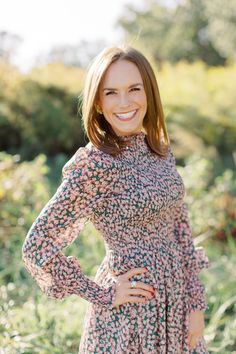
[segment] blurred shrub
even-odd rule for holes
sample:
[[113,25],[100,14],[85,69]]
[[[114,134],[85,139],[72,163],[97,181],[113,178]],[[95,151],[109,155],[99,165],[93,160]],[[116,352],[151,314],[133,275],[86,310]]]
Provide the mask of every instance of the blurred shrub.
[[16,155],[12,156],[4,152],[0,152],[0,246],[2,251],[0,261],[0,280],[6,282],[13,282],[19,280],[18,268],[21,261],[20,247],[28,229],[34,221],[34,217],[41,209],[49,197],[49,192],[45,178],[45,174],[49,171],[45,163],[46,157],[40,154],[33,162],[20,162],[20,156]]
[[209,243],[206,249],[207,254],[211,262],[211,267],[206,271],[204,271],[204,283],[206,287],[209,310],[205,313],[206,327],[204,332],[204,336],[208,344],[209,353],[230,354],[236,353],[236,294],[235,283],[236,271],[235,267],[236,255],[236,243],[231,239],[227,247],[222,247],[222,245],[214,243]]
[[0,347],[3,353],[16,354],[20,353],[29,354],[35,353],[46,354],[77,353],[79,345],[84,316],[86,309],[86,303],[77,296],[73,296],[62,301],[58,301],[47,298],[34,287],[24,282],[20,284],[10,283],[1,286],[0,291],[0,306],[1,310],[0,325]]
[[[33,158],[39,153],[54,156],[60,152],[70,154],[78,147],[85,144],[87,140],[83,131],[81,113],[78,106],[82,103],[78,101],[83,88],[85,72],[78,68],[67,67],[61,64],[51,64],[45,67],[35,68],[28,75],[24,75],[9,66],[0,64],[0,96],[1,100],[0,109],[0,149],[5,150],[13,154],[18,153],[24,158]],[[176,64],[163,63],[160,71],[153,63],[161,94],[170,134],[176,146],[177,157],[186,157],[197,151],[207,158],[214,158],[216,174],[221,173],[226,168],[234,169],[236,163],[232,153],[236,153],[236,120],[235,95],[236,65],[210,68],[199,61],[192,64],[182,61]]]
[[84,69],[76,67],[65,65],[59,62],[51,63],[47,65],[33,68],[27,77],[32,80],[39,83],[42,86],[46,88],[51,86],[55,86],[65,91],[70,93],[71,95],[76,96],[83,88],[86,74]]
[[[3,73],[3,80],[0,75],[0,87],[4,88],[1,93],[0,116],[0,149],[7,151],[13,154],[18,153],[25,159],[35,158],[39,153],[43,153],[53,156],[60,152],[69,153],[85,143],[84,134],[82,130],[82,125],[80,113],[78,113],[78,96],[80,92],[75,93],[68,89],[68,85],[55,85],[58,81],[58,71],[55,72],[55,83],[50,83],[53,80],[43,81],[43,74],[39,81],[39,69],[31,75],[25,76],[20,74],[12,76],[9,67],[0,65],[0,73]],[[61,78],[66,77],[66,72],[63,76],[63,67],[61,67]],[[78,87],[82,85],[78,81]]]
[[210,233],[213,238],[219,241],[221,240],[226,241],[228,235],[234,237],[236,241],[236,174],[233,170],[227,169],[220,175],[216,177],[214,175],[214,161],[201,158],[196,154],[186,159],[186,166],[184,167],[178,166],[178,170],[184,181],[186,189],[186,200],[188,204],[190,213],[190,218],[193,225],[192,229],[195,235]]
[[156,74],[160,89],[164,105],[164,109],[167,119],[170,135],[175,145],[176,156],[180,158],[186,157],[194,153],[198,152],[201,157],[214,159],[214,163],[215,175],[221,174],[225,168],[235,169],[236,157],[232,156],[236,153],[236,112],[235,99],[236,65],[223,67],[209,68],[200,61],[190,64],[182,61],[175,65],[165,63],[160,72],[156,67]]

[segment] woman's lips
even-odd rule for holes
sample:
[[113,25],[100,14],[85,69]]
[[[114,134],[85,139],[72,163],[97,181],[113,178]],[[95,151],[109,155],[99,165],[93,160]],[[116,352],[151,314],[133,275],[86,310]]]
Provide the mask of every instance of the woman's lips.
[[127,113],[115,113],[116,118],[117,118],[122,121],[129,121],[134,118],[138,110],[138,109],[131,111]]

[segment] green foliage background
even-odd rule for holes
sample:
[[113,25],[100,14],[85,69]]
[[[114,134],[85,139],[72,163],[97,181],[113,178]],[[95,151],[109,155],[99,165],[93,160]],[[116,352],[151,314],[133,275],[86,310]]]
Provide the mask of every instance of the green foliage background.
[[[161,1],[147,1],[146,10],[139,11],[129,6],[119,21],[129,41],[138,49],[142,50],[154,67],[160,91],[170,137],[179,172],[183,179],[187,190],[186,198],[189,208],[191,224],[195,243],[204,247],[211,263],[211,267],[201,272],[200,276],[205,285],[209,307],[205,314],[205,336],[210,353],[236,353],[236,296],[235,285],[236,237],[236,96],[235,31],[230,31],[235,21],[235,3],[231,0],[222,6],[222,1],[189,0],[174,9],[166,8]],[[78,349],[87,302],[74,295],[61,301],[48,299],[39,289],[24,268],[21,258],[21,248],[27,232],[40,211],[56,190],[61,180],[61,168],[80,146],[84,146],[88,141],[83,130],[81,113],[78,109],[82,95],[85,73],[85,69],[69,66],[58,62],[35,68],[28,74],[24,74],[5,61],[0,61],[0,277],[0,347],[3,353],[32,353],[49,354],[76,353]],[[78,256],[83,271],[92,279],[105,254],[102,236],[89,222],[74,243],[64,250],[65,254]]]

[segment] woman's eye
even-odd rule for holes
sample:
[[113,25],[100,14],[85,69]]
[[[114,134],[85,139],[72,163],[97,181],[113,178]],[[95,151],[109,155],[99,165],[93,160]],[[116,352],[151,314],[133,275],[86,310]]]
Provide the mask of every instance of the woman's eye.
[[[106,93],[106,96],[109,95],[116,93],[114,91],[110,91]],[[140,91],[140,88],[132,88],[131,91]]]

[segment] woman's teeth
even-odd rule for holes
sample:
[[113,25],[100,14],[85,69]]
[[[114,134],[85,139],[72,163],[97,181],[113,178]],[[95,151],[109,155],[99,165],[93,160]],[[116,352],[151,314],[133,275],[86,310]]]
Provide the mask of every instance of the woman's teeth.
[[128,120],[132,119],[135,115],[137,111],[138,110],[134,110],[127,113],[117,114],[115,114],[117,118],[121,119],[122,120]]

